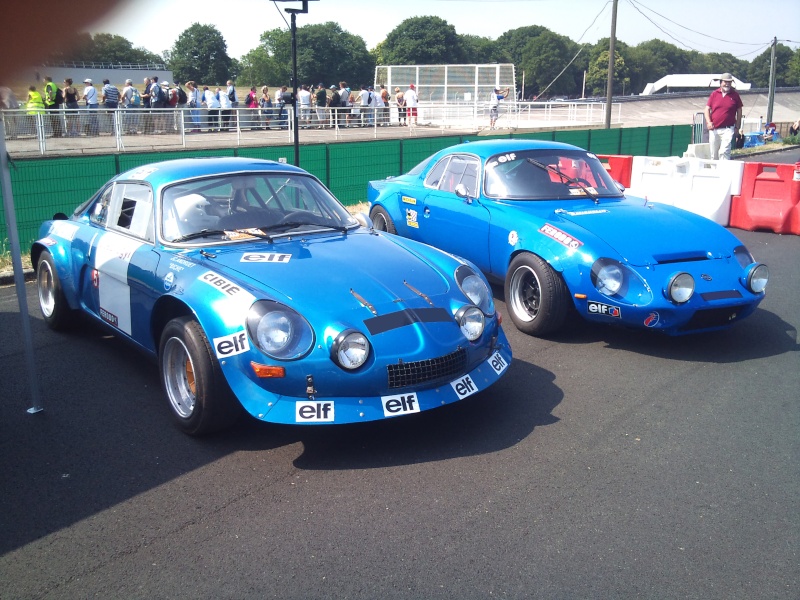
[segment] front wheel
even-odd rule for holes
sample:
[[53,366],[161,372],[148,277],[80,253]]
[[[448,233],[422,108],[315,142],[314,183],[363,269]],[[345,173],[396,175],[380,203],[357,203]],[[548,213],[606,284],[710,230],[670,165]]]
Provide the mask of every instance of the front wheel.
[[561,276],[545,261],[536,255],[525,253],[517,256],[512,260],[505,281],[505,300],[511,319],[519,330],[530,335],[541,336],[554,332],[563,326],[570,304],[569,292]]
[[199,323],[192,317],[182,317],[171,320],[166,326],[161,336],[159,355],[159,364],[162,387],[168,400],[172,415],[179,428],[189,435],[202,435],[225,428],[233,424],[241,414],[241,407],[229,388],[211,347]]
[[63,292],[52,255],[47,251],[43,251],[39,259],[36,270],[36,276],[39,306],[45,322],[52,330],[62,330],[66,328],[74,311],[69,306]]
[[382,206],[376,205],[371,209],[370,216],[373,222],[374,229],[380,231],[384,231],[389,233],[396,234],[396,229],[393,221],[386,210]]

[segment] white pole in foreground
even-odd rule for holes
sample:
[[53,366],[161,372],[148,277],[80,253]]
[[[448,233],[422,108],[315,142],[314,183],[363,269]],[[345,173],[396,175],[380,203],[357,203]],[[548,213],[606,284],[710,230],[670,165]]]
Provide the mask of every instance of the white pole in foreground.
[[5,139],[5,130],[4,119],[0,115],[0,189],[2,190],[3,200],[11,252],[15,283],[23,332],[23,340],[29,377],[32,406],[26,411],[32,415],[43,410],[40,400],[40,391],[35,366],[31,329],[27,304],[27,299],[21,257],[18,231],[12,193],[8,157]]

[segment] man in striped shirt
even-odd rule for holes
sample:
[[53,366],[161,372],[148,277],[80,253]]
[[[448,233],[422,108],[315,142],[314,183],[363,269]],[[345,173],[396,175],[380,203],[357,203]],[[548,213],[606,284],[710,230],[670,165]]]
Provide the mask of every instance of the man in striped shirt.
[[101,91],[102,100],[106,109],[115,109],[118,107],[120,94],[118,88],[111,84],[110,83],[109,79],[103,79],[103,87]]

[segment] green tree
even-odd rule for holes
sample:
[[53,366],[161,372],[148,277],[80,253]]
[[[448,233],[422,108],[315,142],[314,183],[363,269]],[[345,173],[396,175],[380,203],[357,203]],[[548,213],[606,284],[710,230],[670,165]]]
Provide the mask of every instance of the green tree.
[[788,63],[787,70],[787,81],[789,86],[800,86],[800,48],[796,49]]
[[[592,95],[606,95],[606,90],[608,73],[609,51],[605,49],[589,66],[586,79],[587,89],[590,89]],[[628,70],[620,53],[615,51],[613,85],[613,89],[612,93],[617,94],[623,93],[623,85],[629,88],[629,83],[624,83],[630,81]]]
[[441,18],[433,16],[421,16],[407,19],[402,22],[387,35],[385,42],[384,58],[388,64],[401,65],[418,65],[457,64],[465,62],[466,55],[462,40],[456,31],[454,27]]
[[461,41],[464,52],[464,61],[467,63],[486,64],[491,63],[508,63],[512,62],[510,55],[507,51],[490,38],[471,35],[460,35]]
[[194,80],[199,85],[224,85],[226,81],[234,76],[233,63],[227,52],[227,45],[221,33],[212,25],[205,25],[194,23],[181,33],[170,51],[166,54],[167,66],[173,73],[176,80],[183,81]]
[[513,29],[505,32],[497,39],[496,44],[499,50],[503,52],[508,59],[503,62],[511,62],[519,67],[523,62],[523,52],[529,42],[540,35],[545,32],[550,32],[547,28],[536,25]]
[[65,49],[59,49],[50,54],[47,61],[54,62],[70,61],[121,64],[143,64],[164,63],[164,58],[143,48],[134,48],[131,42],[122,36],[105,33],[98,33],[93,36],[85,32],[81,32],[74,37],[72,43]]
[[[771,56],[771,48],[765,51],[754,59],[750,64],[748,71],[748,78],[754,87],[768,87],[769,83]],[[777,87],[786,87],[790,85],[790,62],[795,53],[787,46],[778,42],[776,46],[775,82]]]
[[579,65],[570,62],[579,49],[578,45],[570,39],[547,30],[536,37],[530,39],[523,50],[521,62],[517,66],[526,74],[526,85],[525,98],[532,93],[538,95],[542,93],[550,86],[546,94],[571,95],[580,95],[581,89],[576,86],[576,78],[582,79],[582,70]]

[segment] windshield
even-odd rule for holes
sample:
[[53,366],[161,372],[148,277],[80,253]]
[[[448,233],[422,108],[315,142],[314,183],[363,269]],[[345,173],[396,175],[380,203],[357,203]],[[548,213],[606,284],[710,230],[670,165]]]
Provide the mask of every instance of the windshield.
[[332,230],[342,231],[357,226],[357,222],[337,200],[316,180],[306,175],[281,173],[258,173],[254,174],[233,174],[181,182],[166,189],[163,194],[161,216],[162,238],[168,242],[181,242],[206,238],[221,240],[234,240],[252,237],[287,235],[291,233]]
[[484,192],[487,196],[514,199],[549,199],[594,197],[618,197],[622,194],[596,155],[580,150],[530,150],[526,151],[499,154],[490,158],[486,162],[484,184]]

